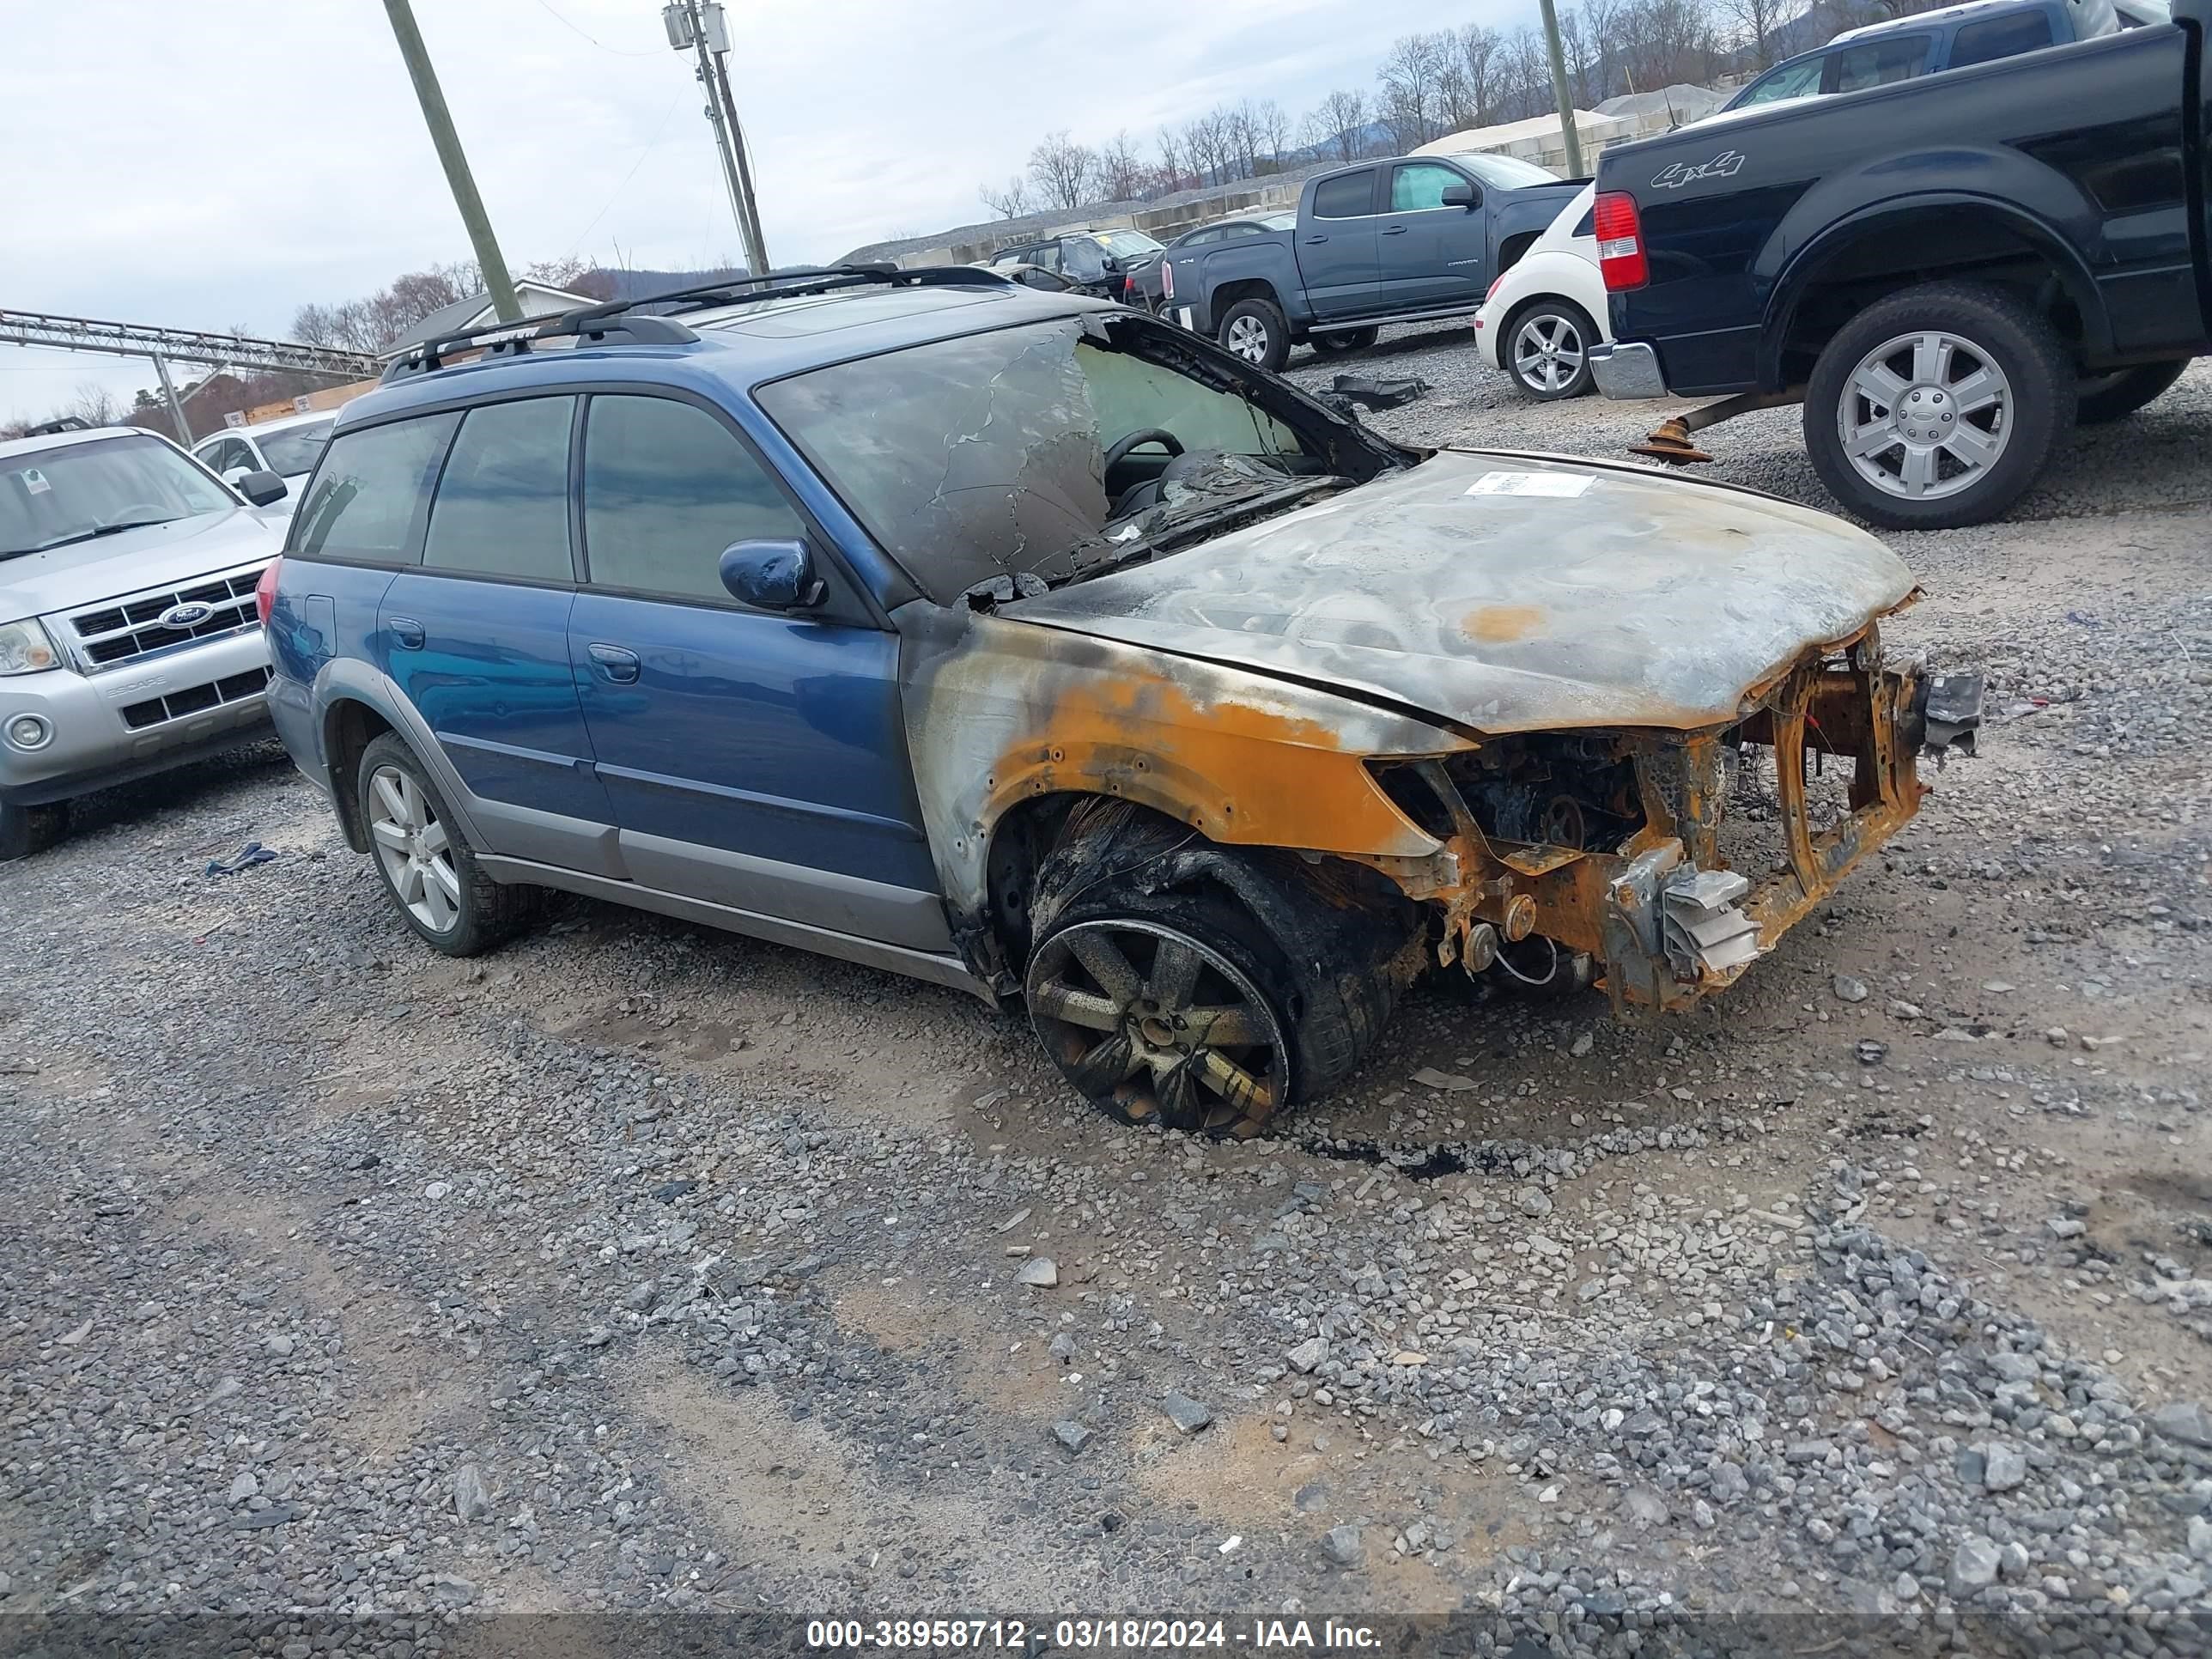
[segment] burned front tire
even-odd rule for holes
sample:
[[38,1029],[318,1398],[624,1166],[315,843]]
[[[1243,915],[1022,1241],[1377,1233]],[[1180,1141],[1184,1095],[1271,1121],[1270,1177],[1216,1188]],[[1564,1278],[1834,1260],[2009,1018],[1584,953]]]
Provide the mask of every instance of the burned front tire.
[[1115,801],[1078,809],[1038,875],[1025,992],[1033,1024],[1050,1055],[1078,1091],[1120,1121],[1244,1138],[1263,1132],[1286,1105],[1323,1093],[1354,1068],[1382,1029],[1402,982],[1417,921],[1411,907],[1356,866],[1314,873],[1286,855],[1218,848],[1178,824]]

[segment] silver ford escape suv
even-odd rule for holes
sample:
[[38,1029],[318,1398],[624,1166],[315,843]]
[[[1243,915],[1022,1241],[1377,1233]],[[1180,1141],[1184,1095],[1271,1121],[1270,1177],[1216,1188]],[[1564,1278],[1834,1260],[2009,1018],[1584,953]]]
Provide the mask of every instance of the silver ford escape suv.
[[70,799],[233,748],[264,734],[268,656],[255,598],[257,585],[281,548],[282,532],[252,509],[282,500],[285,486],[273,472],[246,474],[234,491],[167,440],[135,428],[96,428],[0,441],[0,861],[20,858],[51,844],[65,830]]

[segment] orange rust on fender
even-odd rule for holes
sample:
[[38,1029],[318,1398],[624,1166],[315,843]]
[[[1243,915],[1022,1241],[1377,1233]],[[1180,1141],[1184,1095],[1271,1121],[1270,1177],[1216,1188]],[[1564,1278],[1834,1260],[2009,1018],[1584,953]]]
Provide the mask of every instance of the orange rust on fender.
[[1528,637],[1538,629],[1544,617],[1541,608],[1527,605],[1490,605],[1479,607],[1468,613],[1462,626],[1470,639],[1488,643],[1510,643]]
[[1409,858],[1434,851],[1437,843],[1393,805],[1358,753],[1345,750],[1337,733],[1324,721],[1288,715],[1228,698],[1203,702],[1165,677],[1133,677],[1070,687],[1059,695],[1037,731],[1002,750],[988,782],[987,816],[993,820],[1021,798],[1060,791],[1097,793],[1130,800],[1179,818],[1215,842],[1297,848],[1325,853]]

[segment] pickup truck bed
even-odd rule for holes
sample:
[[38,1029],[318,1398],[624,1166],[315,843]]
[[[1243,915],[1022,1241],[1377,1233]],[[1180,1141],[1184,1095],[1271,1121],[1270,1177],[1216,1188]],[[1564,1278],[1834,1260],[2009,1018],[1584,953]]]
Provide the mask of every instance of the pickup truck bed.
[[[2205,19],[2212,0],[2178,0],[2175,21],[1850,94],[1734,112],[1602,156],[1595,212],[1615,343],[1592,354],[1600,389],[1614,397],[1736,394],[1719,415],[1802,398],[1808,450],[1827,487],[1862,517],[1899,527],[1933,527],[1996,517],[2024,491],[2075,419],[2114,418],[2148,402],[2211,343],[2212,266],[2207,264]],[[1675,438],[1712,423],[1692,416]]]

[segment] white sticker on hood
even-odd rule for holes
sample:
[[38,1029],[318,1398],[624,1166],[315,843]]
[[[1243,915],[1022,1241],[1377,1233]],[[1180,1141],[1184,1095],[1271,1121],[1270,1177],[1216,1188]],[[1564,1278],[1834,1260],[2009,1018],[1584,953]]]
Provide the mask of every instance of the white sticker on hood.
[[1593,475],[1558,472],[1492,471],[1477,479],[1465,493],[1469,495],[1500,495],[1551,497],[1577,497],[1586,492],[1595,480]]

